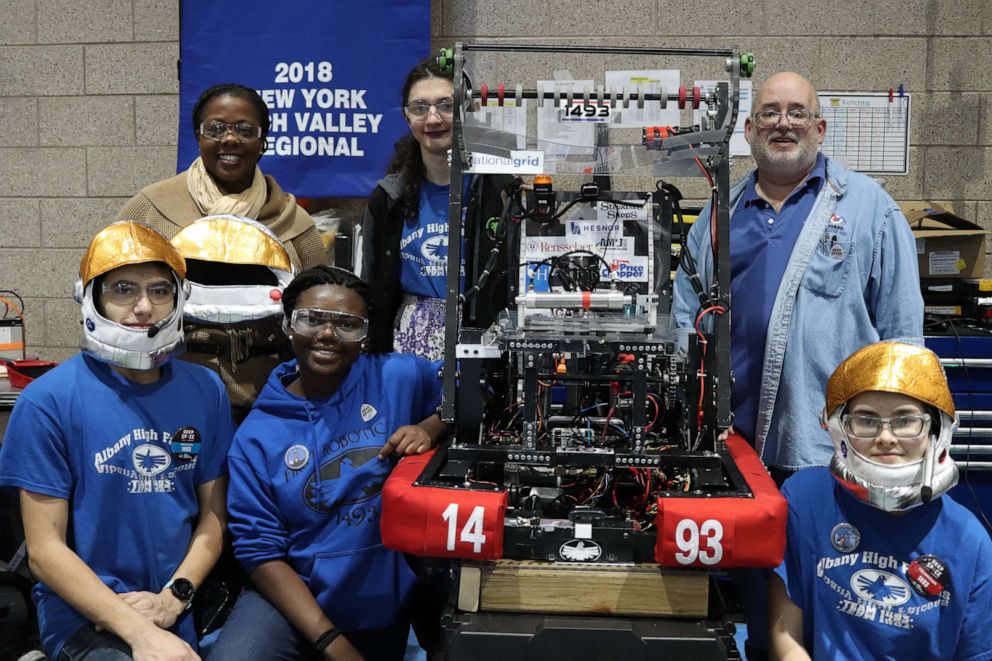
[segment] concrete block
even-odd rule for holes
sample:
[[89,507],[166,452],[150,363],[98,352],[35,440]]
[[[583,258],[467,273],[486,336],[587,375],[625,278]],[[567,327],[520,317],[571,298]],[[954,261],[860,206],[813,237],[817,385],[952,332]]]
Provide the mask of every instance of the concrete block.
[[0,196],[86,196],[86,157],[84,149],[68,148],[47,148],[22,147],[0,149]]
[[39,200],[30,198],[0,198],[0,246],[5,248],[26,247],[38,247],[42,245],[40,227]]
[[75,280],[78,279],[78,265],[83,253],[82,249],[59,249],[45,248],[17,249],[0,248],[0,261],[4,266],[4,288],[19,292],[22,296],[47,298],[71,296]]
[[992,91],[992,37],[967,38],[961,37],[930,38],[928,48],[928,66],[927,89],[934,91]]
[[[179,126],[178,107],[179,101],[177,96],[172,95],[135,96],[136,145],[176,145]],[[185,120],[182,129],[188,130]]]
[[754,52],[756,67],[754,78],[755,89],[768,78],[780,71],[792,71],[804,76],[817,88],[826,89],[823,74],[817,67],[820,57],[820,40],[812,37],[793,37],[787,38],[772,37],[741,39],[740,49]]
[[120,208],[126,203],[126,198],[54,198],[41,200],[40,217],[41,238],[43,246],[59,248],[85,248],[96,232],[112,222]]
[[924,187],[924,199],[970,200],[983,201],[992,200],[992,147],[948,147],[926,147],[926,183]]
[[903,83],[907,91],[925,90],[927,65],[926,58],[927,40],[922,38],[852,38],[820,40],[820,58],[816,66],[818,89],[833,91],[884,91]]
[[589,3],[582,0],[550,0],[550,34],[558,36],[573,35],[586,36],[593,32],[598,36],[615,35],[656,35],[656,3],[652,0],[601,0],[595,3]]
[[63,0],[37,0],[37,16],[39,41],[46,43],[93,43],[131,41],[133,37],[132,20],[132,4],[130,0],[86,0],[86,2],[67,2]]
[[[746,10],[735,10],[719,0],[702,0],[692,4],[691,9],[678,3],[666,2],[659,3],[659,10],[655,16],[655,26],[656,34],[661,36],[706,35],[750,35],[769,34],[768,27],[764,20],[763,6],[759,3],[747,6]],[[699,46],[705,48],[709,46],[697,40]]]
[[178,57],[178,43],[141,43],[135,44],[90,45],[86,47],[86,94],[177,94],[178,88],[176,61]]
[[961,217],[973,222],[977,222],[977,205],[981,203],[974,201],[959,201],[961,202],[949,203],[952,212]]
[[461,35],[468,41],[473,41],[477,37],[508,35],[516,37],[546,37],[549,33],[550,21],[548,0],[505,0],[499,3],[494,3],[483,0],[460,0],[456,2],[449,0],[442,5],[442,33],[450,35]]
[[978,131],[978,136],[977,140],[979,145],[992,145],[992,93],[982,93],[981,98]]
[[443,6],[446,0],[436,0],[431,3],[430,31],[432,42],[431,54],[435,54],[440,47],[451,47],[451,42],[441,38],[444,36],[443,27]]
[[984,0],[945,0],[941,1],[927,0],[874,0],[874,13],[871,23],[877,35],[914,35],[935,36],[980,34]]
[[929,175],[929,163],[924,163],[925,152],[923,147],[911,147],[909,151],[909,171],[907,175],[874,176],[878,180],[884,182],[885,189],[895,200],[918,200],[925,199],[924,194],[924,182]]
[[87,150],[88,188],[90,196],[115,197],[130,197],[147,185],[175,174],[176,149],[172,147],[92,147]]
[[0,20],[0,45],[32,44],[36,42],[37,31],[35,0],[5,0],[3,11],[3,20]]
[[54,347],[75,348],[78,352],[82,319],[79,304],[72,298],[61,297],[46,300],[45,304],[46,322],[46,335],[45,340],[46,346]]
[[38,125],[37,100],[32,98],[2,97],[0,101],[0,146],[6,147],[25,146],[36,146],[38,142]]
[[39,99],[39,123],[40,143],[44,146],[130,145],[134,144],[135,135],[134,126],[134,99],[128,96],[87,96],[81,97],[52,97]]
[[48,360],[47,355],[41,348],[46,344],[46,312],[45,299],[24,297],[23,316],[24,325],[23,330],[26,347],[25,353],[26,357],[31,358],[37,356]]
[[975,203],[975,215],[969,218],[985,229],[992,230],[992,202],[981,201]]
[[982,95],[975,93],[965,93],[955,92],[949,93],[938,92],[913,94],[910,142],[915,145],[974,145],[978,143],[979,127],[982,117],[981,105]]
[[179,4],[173,0],[134,0],[134,41],[179,41]]
[[78,342],[76,347],[70,347],[34,346],[29,339],[28,346],[29,355],[36,355],[43,359],[60,363],[65,361],[79,353]]
[[[794,0],[764,0],[764,32],[787,36],[867,35],[876,33],[873,20],[872,0],[839,0],[829,3],[801,3]],[[735,11],[724,4],[724,13],[728,19],[732,19],[747,10]],[[685,12],[691,16],[694,11]]]
[[47,45],[49,46],[18,46],[0,47],[0,60],[3,64],[0,68],[0,96],[37,96],[60,94],[83,94],[83,47],[79,46]]

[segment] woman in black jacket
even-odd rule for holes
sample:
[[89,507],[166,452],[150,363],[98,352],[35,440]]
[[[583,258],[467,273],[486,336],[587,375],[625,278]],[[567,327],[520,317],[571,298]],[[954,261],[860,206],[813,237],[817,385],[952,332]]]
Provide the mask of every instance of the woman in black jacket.
[[[449,188],[451,183],[447,152],[451,147],[454,106],[452,74],[442,71],[433,60],[423,60],[407,75],[402,91],[403,111],[412,133],[398,141],[391,165],[370,196],[363,227],[363,254],[361,276],[371,287],[376,318],[371,322],[370,349],[379,352],[395,351],[413,353],[435,360],[442,358],[444,340]],[[484,227],[489,218],[500,216],[503,205],[502,188],[512,181],[510,176],[494,175],[467,179],[461,199],[466,200],[461,291],[472,286],[486,261],[494,241]],[[465,326],[484,328],[491,324],[497,312],[506,306],[506,280],[493,276],[489,278],[491,288],[463,305],[461,324]]]

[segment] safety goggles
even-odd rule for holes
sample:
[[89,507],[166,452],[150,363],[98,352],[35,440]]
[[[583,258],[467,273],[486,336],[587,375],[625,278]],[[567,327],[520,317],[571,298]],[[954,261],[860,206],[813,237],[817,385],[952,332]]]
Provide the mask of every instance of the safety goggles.
[[360,316],[342,312],[318,309],[308,309],[304,308],[294,310],[290,319],[290,327],[297,334],[308,337],[315,337],[327,328],[331,328],[340,341],[357,342],[366,338],[368,334],[369,319]]

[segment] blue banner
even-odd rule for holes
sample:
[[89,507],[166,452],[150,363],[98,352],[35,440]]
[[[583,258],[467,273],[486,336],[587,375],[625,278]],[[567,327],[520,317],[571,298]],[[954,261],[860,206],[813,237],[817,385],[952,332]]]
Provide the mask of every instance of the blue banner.
[[395,141],[409,131],[401,112],[401,89],[406,73],[429,52],[430,0],[367,0],[363,3],[329,0],[182,0],[180,59],[180,113],[177,171],[185,170],[199,154],[191,113],[199,94],[214,84],[236,82],[257,89],[269,106],[271,126],[266,150],[259,165],[264,173],[273,176],[282,188],[300,197],[364,197],[370,194],[388,163]]

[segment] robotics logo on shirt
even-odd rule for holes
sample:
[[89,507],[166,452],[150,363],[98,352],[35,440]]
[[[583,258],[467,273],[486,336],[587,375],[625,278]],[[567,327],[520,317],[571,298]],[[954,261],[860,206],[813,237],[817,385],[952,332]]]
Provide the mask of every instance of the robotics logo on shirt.
[[[152,429],[136,428],[95,455],[93,465],[97,473],[111,477],[118,476],[127,480],[127,493],[173,493],[176,488],[175,479],[178,472],[194,469],[196,462],[196,456],[189,461],[177,461],[169,449],[173,434]],[[129,454],[121,452],[126,448],[130,448]]]
[[442,235],[435,235],[425,240],[421,248],[421,254],[428,260],[434,262],[446,262],[448,253],[448,240],[446,236]]
[[388,463],[378,461],[379,446],[357,448],[350,450],[336,456],[320,466],[318,483],[317,476],[311,476],[304,487],[304,500],[309,508],[321,513],[329,513],[377,498],[380,494],[388,474]]

